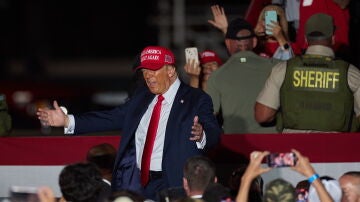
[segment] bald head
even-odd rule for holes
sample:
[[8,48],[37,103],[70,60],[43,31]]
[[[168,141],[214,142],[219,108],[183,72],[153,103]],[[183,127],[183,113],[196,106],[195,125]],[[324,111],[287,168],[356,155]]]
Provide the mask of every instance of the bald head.
[[343,174],[339,179],[340,186],[342,190],[342,197],[341,201],[344,202],[360,202],[360,172],[358,171],[351,171],[353,172],[348,172]]

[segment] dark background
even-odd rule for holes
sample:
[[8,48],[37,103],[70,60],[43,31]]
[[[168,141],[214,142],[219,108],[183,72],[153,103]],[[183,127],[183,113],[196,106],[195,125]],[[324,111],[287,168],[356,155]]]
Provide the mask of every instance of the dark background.
[[[59,104],[67,107],[70,113],[80,113],[91,110],[105,109],[120,105],[132,82],[133,71],[131,70],[138,53],[147,45],[161,45],[166,46],[173,50],[176,56],[179,69],[181,75],[184,57],[183,48],[190,46],[196,46],[200,50],[211,49],[217,51],[224,60],[228,57],[224,46],[222,33],[207,22],[212,16],[210,6],[216,4],[224,6],[229,19],[243,16],[248,5],[249,0],[239,1],[227,0],[223,1],[189,0],[184,1],[183,28],[185,35],[183,41],[177,41],[174,31],[176,22],[174,14],[181,9],[175,6],[179,1],[157,0],[133,1],[105,0],[101,1],[85,0],[62,1],[58,0],[0,0],[0,93],[4,93],[13,119],[13,128],[12,135],[41,134],[51,134],[51,130],[42,128],[35,114],[38,107],[47,106],[51,107],[53,100],[57,100]],[[99,96],[113,102],[96,101]]]
[[128,56],[133,54],[146,43],[157,43],[154,38],[156,30],[147,23],[147,19],[151,12],[156,10],[156,6],[155,1],[126,1],[127,6],[122,5],[126,2],[112,0],[96,1],[76,0],[72,1],[48,0],[25,1],[13,0],[1,0],[0,6],[1,40],[1,51],[4,56],[14,58],[34,56],[39,55],[57,58],[96,57],[111,57],[123,55]]
[[[228,58],[222,33],[207,22],[212,16],[210,6],[216,4],[223,6],[229,21],[234,18],[244,16],[250,0],[224,0],[220,1],[198,0],[184,0],[183,11],[175,5],[182,0],[155,0],[131,1],[107,0],[98,1],[90,0],[0,0],[0,93],[5,94],[13,120],[14,134],[23,134],[29,129],[38,133],[41,128],[35,114],[37,106],[51,106],[53,100],[57,100],[59,104],[67,107],[70,113],[79,113],[91,110],[104,109],[120,105],[132,83],[133,67],[137,55],[146,45],[159,45],[166,46],[174,51],[180,76],[184,81],[188,80],[183,73],[185,47],[196,46],[201,51],[208,49],[216,51],[224,61]],[[352,0],[349,7],[351,16],[350,25],[351,62],[359,67],[359,25],[360,19],[359,12],[360,2]],[[179,40],[176,34],[176,24],[180,24],[175,18],[183,15],[183,21],[179,29],[185,32],[183,39]],[[100,96],[103,101],[96,101]]]
[[[101,1],[85,0],[64,1],[56,0],[38,0],[34,1],[26,0],[0,0],[0,22],[1,26],[0,37],[1,44],[0,48],[2,56],[12,59],[34,57],[68,58],[89,57],[118,57],[133,56],[146,45],[151,44],[157,44],[158,27],[156,23],[162,13],[171,11],[162,10],[161,2],[156,0],[138,1],[133,1],[105,0]],[[210,6],[216,3],[224,6],[230,17],[236,12],[240,16],[244,14],[243,11],[249,2],[248,0],[238,1],[206,1],[202,0],[192,1],[189,0],[185,2],[185,14],[188,18],[188,22],[202,20],[203,26],[209,26],[206,19],[210,19]],[[170,0],[168,5],[172,6],[173,4]]]

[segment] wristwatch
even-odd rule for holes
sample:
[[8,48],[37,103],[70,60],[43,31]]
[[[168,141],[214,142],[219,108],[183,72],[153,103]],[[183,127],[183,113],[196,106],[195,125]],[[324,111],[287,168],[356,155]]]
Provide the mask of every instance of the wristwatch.
[[282,47],[283,50],[288,50],[290,47],[288,43],[285,43]]

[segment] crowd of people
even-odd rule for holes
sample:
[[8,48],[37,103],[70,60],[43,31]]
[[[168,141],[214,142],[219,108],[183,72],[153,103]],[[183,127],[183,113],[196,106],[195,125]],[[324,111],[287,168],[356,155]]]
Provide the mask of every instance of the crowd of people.
[[[59,186],[61,193],[61,197],[55,197],[53,190],[47,186],[37,187],[37,198],[26,199],[22,196],[12,197],[11,201],[31,202],[29,201],[44,202],[147,202],[159,201],[163,202],[170,201],[178,202],[181,201],[218,202],[222,201],[235,202],[260,202],[264,201],[271,202],[277,201],[282,202],[314,202],[318,201],[325,202],[356,202],[360,200],[360,171],[349,171],[344,173],[337,179],[327,175],[319,175],[312,165],[308,157],[304,156],[300,151],[293,149],[289,152],[297,157],[294,165],[287,165],[294,171],[304,176],[305,180],[297,182],[296,187],[290,182],[285,179],[277,178],[265,183],[262,178],[262,174],[278,168],[276,166],[264,165],[264,161],[271,153],[268,151],[253,151],[249,157],[249,162],[235,169],[229,180],[229,184],[222,184],[218,182],[215,163],[207,156],[199,155],[193,156],[188,158],[183,168],[183,182],[181,186],[175,187],[170,187],[157,192],[157,199],[151,199],[138,192],[127,189],[123,189],[115,191],[111,191],[111,184],[107,180],[107,174],[102,172],[103,168],[108,166],[110,162],[115,162],[114,147],[106,143],[92,146],[84,161],[72,163],[65,166],[61,171],[59,175]],[[89,160],[89,155],[95,156],[97,161]]]
[[[339,32],[336,17],[319,8],[305,19],[300,18],[295,37],[304,39],[294,41],[290,38],[286,9],[280,5],[271,4],[261,8],[255,27],[245,19],[237,18],[228,22],[224,8],[217,5],[211,7],[214,18],[208,22],[223,32],[224,40],[229,56],[226,60],[221,59],[214,50],[205,50],[199,54],[199,62],[187,60],[183,70],[190,76],[189,84],[182,81],[177,72],[175,57],[172,51],[166,47],[158,46],[147,46],[141,51],[138,64],[133,68],[143,76],[144,85],[137,87],[126,104],[109,110],[89,112],[84,114],[66,114],[55,100],[52,108],[39,108],[37,114],[43,125],[54,127],[64,127],[65,133],[70,135],[111,130],[122,130],[120,146],[117,151],[112,150],[108,156],[115,159],[105,168],[101,168],[102,172],[94,173],[90,165],[97,162],[96,149],[89,153],[88,160],[93,163],[67,165],[61,173],[59,183],[65,201],[171,201],[235,201],[240,202],[251,201],[360,201],[359,171],[348,171],[338,180],[317,174],[308,158],[295,149],[291,151],[296,157],[296,163],[288,165],[295,171],[304,176],[307,180],[296,188],[284,179],[277,179],[267,183],[264,189],[261,175],[273,169],[262,165],[264,158],[269,155],[269,151],[255,151],[250,155],[248,164],[240,176],[237,176],[238,184],[232,182],[231,186],[218,184],[214,163],[206,157],[207,151],[219,144],[221,134],[267,133],[352,132],[359,130],[360,108],[360,72],[358,68],[346,61],[337,58],[343,38],[339,37],[346,28]],[[276,11],[277,21],[265,24],[266,11]],[[305,8],[315,6],[315,0],[300,1],[300,16]],[[72,178],[81,177],[80,170],[88,173],[82,179],[90,178],[86,185],[79,185],[75,183],[87,183]],[[74,193],[78,191],[88,199],[71,198]],[[109,166],[112,167],[112,174],[109,178]],[[54,200],[49,190],[49,201]],[[77,190],[78,186],[83,186],[87,189]],[[105,173],[108,177],[98,177]]]

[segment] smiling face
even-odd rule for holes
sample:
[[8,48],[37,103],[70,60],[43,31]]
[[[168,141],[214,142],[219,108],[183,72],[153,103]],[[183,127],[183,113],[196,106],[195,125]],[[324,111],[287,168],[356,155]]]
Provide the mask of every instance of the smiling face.
[[175,81],[177,77],[176,74],[175,67],[170,65],[164,65],[163,67],[157,70],[142,69],[142,72],[146,83],[150,91],[154,94],[163,94],[168,90],[171,85]]
[[210,78],[211,73],[218,69],[219,67],[218,63],[214,61],[212,62],[208,62],[203,64],[202,67],[203,67],[202,72],[204,76],[203,80],[204,78],[204,80],[208,80],[209,76]]

